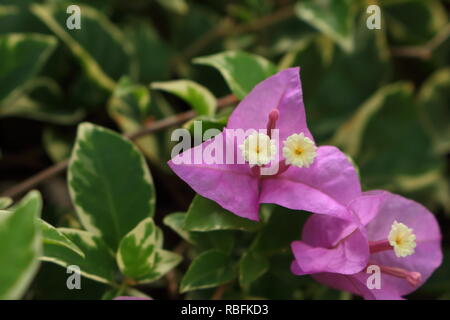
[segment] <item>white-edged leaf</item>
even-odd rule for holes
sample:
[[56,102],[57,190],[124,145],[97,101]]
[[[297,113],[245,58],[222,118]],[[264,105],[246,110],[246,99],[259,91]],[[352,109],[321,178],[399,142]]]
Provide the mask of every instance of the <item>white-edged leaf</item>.
[[251,248],[243,254],[239,264],[239,281],[242,286],[246,286],[250,284],[256,280],[269,270],[269,261],[266,255],[260,251],[253,248]]
[[[131,134],[136,132],[142,128],[150,115],[150,111],[151,99],[149,90],[146,86],[133,83],[128,77],[125,76],[120,79],[115,88],[111,99],[108,104],[108,111],[110,116],[117,124],[124,133]],[[136,144],[138,144],[143,153],[150,159],[156,163],[160,156],[157,141],[155,135],[145,135],[136,140]]]
[[0,210],[7,209],[13,202],[13,200],[11,198],[7,197],[0,197]]
[[[40,121],[61,124],[73,124],[79,121],[85,114],[85,110],[75,108],[65,102],[61,88],[55,80],[45,77],[35,77],[17,89],[1,103],[0,110],[0,117],[22,117]],[[37,98],[37,96],[46,98]]]
[[129,59],[129,45],[122,33],[101,13],[95,9],[85,5],[80,5],[81,15],[81,29],[68,30],[66,26],[67,15],[66,10],[68,5],[64,3],[59,3],[55,2],[52,6],[36,4],[31,4],[31,11],[56,35],[69,47],[72,54],[79,60],[81,65],[88,77],[94,81],[98,85],[108,91],[112,91],[115,85],[114,81],[124,73],[128,73],[130,68]]
[[39,264],[38,258],[42,248],[41,235],[37,221],[40,215],[42,206],[42,202],[40,194],[36,191],[32,191],[19,203],[12,208],[10,212],[0,213],[0,299],[17,299],[21,297],[32,280],[37,271]]
[[117,259],[118,265],[123,274],[136,280],[145,276],[153,267],[154,257],[157,247],[157,233],[155,225],[152,218],[147,218],[142,221],[121,240],[117,254]]
[[216,99],[212,93],[205,87],[193,81],[189,80],[173,80],[175,81],[159,82],[154,82],[151,84],[151,88],[165,91],[173,94],[184,100],[187,103],[200,115],[213,115],[216,109],[217,103]]
[[85,256],[81,249],[76,246],[72,241],[56,228],[51,225],[42,219],[38,219],[38,224],[41,230],[44,246],[44,250],[43,255],[45,258],[46,247],[51,246],[59,246],[66,250],[70,250],[84,258]]
[[222,251],[213,249],[201,254],[195,258],[182,280],[180,289],[182,293],[194,290],[215,287],[233,280],[236,275],[235,269],[228,255]]
[[195,58],[192,62],[199,64],[211,66],[219,70],[231,90],[236,96],[238,99],[242,99],[252,90],[254,86],[268,77],[276,73],[277,69],[271,62],[260,56],[240,51],[227,51],[212,55]]
[[51,54],[57,43],[55,38],[51,36],[38,34],[18,34],[14,33],[12,34],[0,35],[0,101],[10,95],[13,91],[22,86],[35,75],[39,72],[41,68]]
[[88,123],[83,123],[79,125],[76,142],[71,156],[68,173],[68,181],[71,197],[78,215],[85,229],[100,237],[115,251],[121,239],[143,219],[153,216],[155,201],[153,182],[143,156],[132,142],[118,134],[108,129]]
[[176,266],[182,260],[180,255],[161,249],[163,244],[162,231],[156,226],[151,218],[147,218],[141,222],[121,240],[117,254],[117,262],[119,267],[123,274],[139,283],[148,283],[156,280]]
[[80,268],[81,275],[96,281],[103,283],[114,283],[119,271],[115,262],[114,255],[110,248],[105,244],[101,238],[86,231],[74,229],[62,228],[56,229],[66,237],[80,249],[84,253],[84,258],[72,250],[60,246],[50,245],[46,247],[45,256],[41,260],[55,263],[64,267],[75,265]]
[[182,212],[178,212],[165,216],[163,223],[176,232],[179,236],[196,247],[194,248],[200,251],[210,250],[212,248],[220,250],[226,253],[230,252],[233,249],[235,241],[235,235],[233,230],[219,230],[204,232],[199,232],[189,231],[184,228],[187,214]]
[[173,230],[182,238],[190,243],[194,243],[195,240],[192,237],[192,233],[185,229],[184,228],[186,216],[186,213],[182,212],[176,212],[165,216],[164,220],[163,221],[164,224],[169,227]]
[[152,265],[155,266],[145,276],[139,279],[138,283],[143,284],[153,282],[157,280],[163,276],[168,272],[174,268],[182,261],[182,257],[178,254],[173,252],[161,249],[157,249],[153,257],[153,261]]
[[432,137],[437,151],[442,154],[447,154],[450,150],[450,95],[450,68],[445,68],[435,72],[423,85],[419,93],[419,110],[421,119],[425,125],[429,133]]
[[185,14],[187,13],[189,8],[188,5],[185,0],[157,0],[160,5],[173,12],[173,13],[180,14]]
[[306,0],[298,3],[296,7],[297,15],[302,19],[318,29],[320,31],[327,35],[337,42],[344,50],[349,51],[353,50],[353,30],[355,15],[352,6],[352,0],[322,0],[318,1],[314,0]]
[[262,225],[259,223],[237,216],[223,208],[215,202],[199,195],[196,195],[191,204],[187,212],[184,228],[190,231],[202,231],[200,232],[219,230],[234,230],[255,231]]

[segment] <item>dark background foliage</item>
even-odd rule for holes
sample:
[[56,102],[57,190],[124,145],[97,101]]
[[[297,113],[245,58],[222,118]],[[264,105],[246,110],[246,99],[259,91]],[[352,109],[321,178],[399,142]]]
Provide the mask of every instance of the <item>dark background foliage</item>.
[[[227,50],[241,50],[264,57],[278,67],[300,66],[309,126],[319,145],[335,144],[352,157],[359,169],[364,190],[381,188],[404,195],[424,204],[437,216],[443,233],[444,263],[431,279],[409,298],[450,299],[450,198],[449,175],[450,129],[449,125],[450,75],[450,25],[448,21],[450,2],[433,0],[319,1],[311,7],[319,12],[312,20],[303,13],[312,9],[307,1],[273,0],[215,1],[173,0],[131,0],[54,1],[0,0],[0,36],[14,34],[33,34],[50,36],[57,40],[46,61],[31,60],[16,71],[13,77],[0,79],[0,191],[5,192],[23,180],[67,158],[75,139],[77,125],[82,121],[89,121],[125,133],[135,132],[158,120],[193,109],[186,100],[157,89],[156,82],[180,79],[190,79],[206,87],[218,98],[229,95],[231,90],[218,71],[209,66],[193,63],[193,58],[214,54]],[[307,277],[293,277],[287,270],[291,257],[285,245],[300,235],[301,224],[307,214],[292,219],[292,230],[278,223],[276,211],[271,218],[271,227],[288,236],[278,244],[268,244],[263,231],[258,237],[262,239],[258,245],[276,253],[253,263],[271,266],[250,284],[240,285],[235,280],[219,291],[214,288],[189,292],[186,297],[210,297],[215,294],[225,297],[300,298],[316,299],[347,298],[351,296],[323,287]],[[164,227],[167,248],[182,251],[186,259],[172,275],[177,283],[190,264],[189,260],[203,250],[193,245],[189,247],[162,221],[169,213],[187,211],[195,193],[171,173],[166,165],[172,145],[169,140],[172,128],[167,128],[140,140],[138,144],[148,161],[157,191],[156,224]],[[68,291],[65,286],[66,270],[50,263],[43,263],[26,296],[31,299],[64,298],[101,298],[107,286],[83,278],[83,291]],[[60,173],[38,184],[44,198],[43,218],[57,227],[79,227],[65,184],[65,173]],[[115,87],[129,83],[151,100],[134,114],[124,114],[113,106],[122,98]],[[232,240],[235,244],[232,254],[238,260],[253,240],[251,235],[237,231],[215,231],[212,242]],[[51,18],[63,26],[68,15],[65,10],[69,4],[80,4],[82,9],[82,29],[77,31],[59,30],[52,25]],[[139,289],[157,298],[180,298],[186,296],[170,290],[169,279]],[[369,30],[366,26],[368,4],[381,5],[382,30]],[[223,108],[203,121],[207,125],[221,128],[231,108]],[[251,77],[256,72],[247,62],[234,65],[236,78]],[[6,88],[18,81],[20,100],[5,100]],[[0,56],[0,78],[10,62],[19,57],[18,53],[10,57]],[[24,70],[31,70],[41,63],[41,69],[21,84]]]

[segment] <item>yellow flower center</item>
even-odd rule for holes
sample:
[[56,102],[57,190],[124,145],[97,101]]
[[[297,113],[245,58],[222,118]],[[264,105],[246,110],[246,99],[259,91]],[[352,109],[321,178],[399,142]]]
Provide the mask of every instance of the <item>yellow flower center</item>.
[[297,147],[294,152],[295,152],[296,155],[301,155],[303,151],[304,150],[299,147]]
[[405,224],[394,221],[391,227],[391,229],[388,237],[389,243],[394,249],[394,251],[397,257],[405,257],[410,255],[414,253],[416,245],[416,237],[414,233],[413,234],[413,229],[407,227]]
[[307,137],[305,137],[303,133],[298,134],[294,134],[290,136],[284,141],[283,154],[286,164],[290,164],[294,166],[300,167],[304,167],[308,168],[313,162],[316,156],[317,148],[312,140]]
[[261,166],[270,163],[272,159],[276,156],[276,146],[274,141],[270,139],[268,135],[261,133],[254,133],[249,135],[239,147],[245,160],[252,166],[256,165]]

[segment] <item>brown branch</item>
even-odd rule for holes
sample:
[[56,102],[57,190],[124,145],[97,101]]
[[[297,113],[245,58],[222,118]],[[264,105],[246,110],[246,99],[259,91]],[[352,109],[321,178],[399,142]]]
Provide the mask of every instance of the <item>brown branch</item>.
[[251,22],[247,24],[243,25],[236,26],[231,32],[232,35],[243,33],[260,31],[261,30],[271,26],[271,25],[276,24],[289,18],[295,15],[295,6],[291,5],[290,6],[286,6],[282,8],[270,15],[262,17]]
[[213,297],[212,295],[211,300],[221,300],[226,289],[226,285],[222,285],[218,287],[217,288],[213,294]]
[[235,24],[229,17],[225,18],[218,23],[216,27],[207,32],[188,47],[185,50],[181,55],[181,59],[187,60],[191,58],[208,46],[209,44],[222,37],[250,32],[256,32],[271,26],[295,15],[295,7],[292,5],[283,7],[271,14],[255,20],[247,24],[239,25]]
[[417,58],[425,60],[430,59],[433,53],[450,35],[450,24],[448,24],[440,30],[429,42],[424,45],[420,46],[412,46],[394,47],[390,50],[393,56],[402,57],[406,57]]
[[[2,196],[7,197],[15,197],[31,189],[46,180],[64,171],[68,166],[69,162],[68,158],[51,166],[36,174],[2,193]],[[145,135],[154,133],[159,130],[180,124],[195,117],[196,111],[190,110],[152,123],[148,126],[139,130],[133,134],[125,135],[128,139],[134,140]],[[231,94],[217,100],[217,107],[221,108],[229,105],[238,102],[237,98]]]
[[[169,271],[166,276],[166,279],[168,283],[167,288],[169,295],[170,299],[176,299],[178,296],[178,285],[176,269],[172,269],[174,270]],[[174,250],[174,252],[181,255],[189,248],[188,243],[183,240],[178,244]]]

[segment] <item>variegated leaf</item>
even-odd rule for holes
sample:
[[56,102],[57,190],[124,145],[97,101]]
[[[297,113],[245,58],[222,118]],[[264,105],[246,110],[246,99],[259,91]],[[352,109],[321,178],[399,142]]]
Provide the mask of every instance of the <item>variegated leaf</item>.
[[38,221],[42,234],[44,246],[44,250],[43,254],[44,258],[49,247],[50,246],[58,246],[62,247],[67,250],[70,250],[84,258],[84,254],[72,241],[56,228],[51,225],[43,220],[39,219]]
[[66,237],[80,249],[84,253],[84,258],[77,253],[64,247],[54,245],[46,246],[45,255],[41,260],[52,262],[65,267],[72,265],[78,266],[82,275],[93,280],[104,283],[114,283],[119,273],[114,257],[114,254],[101,238],[86,231],[74,229],[62,228],[56,229]]
[[182,280],[180,291],[185,292],[200,289],[215,287],[233,280],[236,276],[236,271],[230,258],[227,254],[219,250],[212,249],[203,253],[195,258]]
[[153,215],[154,210],[155,198],[153,183],[143,156],[132,143],[120,135],[108,129],[88,123],[82,123],[79,127],[76,141],[71,158],[68,173],[69,190],[76,210],[85,229],[100,237],[115,251],[118,247],[119,241],[142,220]]
[[195,58],[192,62],[199,64],[211,66],[218,69],[227,83],[234,95],[240,99],[244,98],[253,88],[258,83],[277,72],[277,69],[271,62],[260,56],[259,56],[241,51],[226,51],[213,55]]
[[159,82],[155,82],[151,84],[151,88],[162,90],[173,94],[184,100],[187,103],[200,115],[213,115],[216,109],[217,102],[214,96],[208,89],[201,85],[193,81],[189,80],[173,80],[175,81]]
[[157,249],[153,258],[153,264],[152,262],[153,267],[145,276],[141,278],[138,282],[142,284],[152,282],[157,280],[163,276],[168,272],[174,268],[182,261],[182,257],[178,254],[173,252],[161,249]]
[[153,266],[151,265],[154,261],[153,257],[157,248],[157,241],[156,243],[157,235],[156,226],[151,218],[147,218],[141,222],[121,240],[117,254],[117,259],[118,265],[123,274],[134,279],[138,279],[145,275]]
[[17,205],[12,208],[9,212],[0,213],[0,299],[17,299],[21,297],[37,271],[39,264],[38,258],[42,250],[41,234],[37,223],[37,219],[40,215],[42,204],[41,196],[38,192],[32,191]]
[[1,197],[0,200],[0,210],[7,209],[13,202],[13,200],[11,198],[7,197]]
[[174,253],[167,251],[161,249],[162,245],[162,233],[160,229],[155,226],[151,218],[147,218],[128,234],[121,241],[117,255],[117,262],[123,274],[138,282],[142,283],[155,281],[173,268],[181,261],[181,257]]

